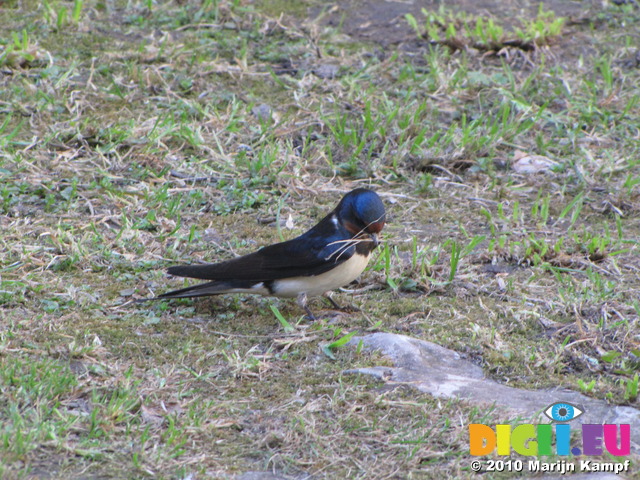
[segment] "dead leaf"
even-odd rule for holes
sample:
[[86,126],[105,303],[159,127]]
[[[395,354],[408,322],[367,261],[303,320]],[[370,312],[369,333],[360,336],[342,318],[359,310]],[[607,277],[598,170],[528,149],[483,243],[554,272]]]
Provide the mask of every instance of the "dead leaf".
[[291,229],[290,230],[294,228],[294,223],[293,218],[291,214],[289,214],[285,225],[287,229]]
[[557,167],[559,164],[545,156],[539,155],[532,155],[516,149],[514,156],[513,168],[517,173],[526,174],[544,173],[550,171],[553,167]]

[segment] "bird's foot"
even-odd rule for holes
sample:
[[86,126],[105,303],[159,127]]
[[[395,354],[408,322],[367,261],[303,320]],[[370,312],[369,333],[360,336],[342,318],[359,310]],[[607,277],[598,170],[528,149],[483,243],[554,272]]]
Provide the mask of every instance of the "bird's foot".
[[328,295],[323,296],[330,302],[335,309],[339,311],[352,313],[361,311],[360,309],[352,305],[341,306],[334,300]]
[[301,293],[297,298],[297,302],[299,306],[303,308],[307,314],[308,319],[312,321],[316,321],[318,319],[317,318],[309,308],[307,304],[307,297],[306,293]]
[[[297,300],[298,305],[306,311],[308,320],[316,321],[319,319],[313,313],[308,306],[308,302],[307,295],[303,293],[303,294],[298,295]],[[341,306],[337,303],[328,295],[323,295],[331,304],[334,309],[340,312],[347,312],[351,313],[361,311],[358,308],[351,305]]]

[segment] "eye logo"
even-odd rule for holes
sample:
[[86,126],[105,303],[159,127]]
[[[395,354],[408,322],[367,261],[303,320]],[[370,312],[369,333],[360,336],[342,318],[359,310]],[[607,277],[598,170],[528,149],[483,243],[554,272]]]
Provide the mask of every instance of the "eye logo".
[[558,422],[566,422],[571,421],[575,419],[584,413],[581,409],[574,405],[564,402],[558,402],[551,405],[544,410],[544,414],[553,421]]

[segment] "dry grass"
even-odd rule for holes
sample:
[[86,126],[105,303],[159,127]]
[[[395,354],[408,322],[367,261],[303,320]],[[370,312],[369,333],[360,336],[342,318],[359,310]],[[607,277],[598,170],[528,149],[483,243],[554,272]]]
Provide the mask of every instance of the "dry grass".
[[[634,4],[594,8],[530,50],[507,45],[487,50],[470,48],[472,37],[461,36],[462,48],[418,38],[405,22],[407,42],[386,50],[305,15],[301,7],[279,16],[289,2],[84,2],[76,22],[72,2],[24,2],[6,1],[0,12],[0,286],[0,477],[11,478],[222,478],[254,469],[318,478],[470,478],[467,424],[515,420],[484,406],[436,400],[407,389],[389,390],[369,379],[341,375],[349,367],[385,363],[379,356],[338,348],[332,360],[321,348],[350,332],[385,330],[431,340],[476,361],[496,380],[529,389],[561,385],[616,404],[636,404],[640,360],[638,107],[640,95],[636,40],[639,12]],[[230,297],[140,305],[131,301],[182,285],[164,275],[164,268],[177,263],[223,259],[302,232],[332,208],[342,194],[358,185],[370,185],[382,195],[390,214],[384,246],[353,294],[339,293],[339,301],[360,307],[361,313],[333,315],[309,325],[295,304],[274,299]],[[554,168],[536,175],[519,171],[521,151]],[[269,307],[275,305],[297,329],[285,333]]]

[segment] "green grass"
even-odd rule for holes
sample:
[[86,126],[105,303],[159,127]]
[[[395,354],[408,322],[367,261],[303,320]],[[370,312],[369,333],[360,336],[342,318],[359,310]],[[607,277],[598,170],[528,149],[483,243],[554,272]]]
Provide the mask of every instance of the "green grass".
[[[346,21],[323,23],[333,13],[320,3],[274,1],[124,2],[50,1],[7,2],[0,11],[0,298],[0,477],[223,478],[242,472],[274,470],[286,475],[308,474],[318,478],[392,478],[399,470],[414,478],[470,478],[467,424],[511,422],[509,415],[467,402],[438,400],[409,389],[385,390],[372,379],[341,374],[345,369],[389,363],[383,356],[344,346],[350,336],[383,330],[412,335],[458,351],[482,366],[489,378],[523,388],[567,387],[618,406],[637,403],[640,364],[638,254],[640,190],[637,132],[640,92],[633,26],[640,21],[637,6],[594,7],[581,16],[554,12],[554,2],[514,18],[449,8],[410,16],[389,30],[349,30]],[[165,277],[165,268],[176,263],[222,260],[301,233],[327,213],[344,192],[361,185],[373,185],[390,212],[382,244],[360,284],[335,299],[361,311],[334,315],[317,299],[310,306],[322,319],[308,323],[294,301],[242,296],[137,304],[130,301],[182,286],[184,281]],[[539,174],[520,174],[511,167],[520,154],[544,156],[552,167]],[[405,28],[406,43],[381,49],[372,41]],[[320,78],[322,65],[337,65],[335,78]],[[634,454],[631,477],[638,478],[638,457]]]

